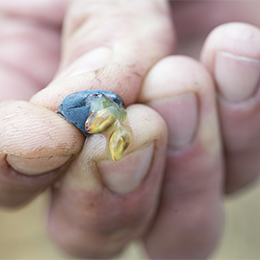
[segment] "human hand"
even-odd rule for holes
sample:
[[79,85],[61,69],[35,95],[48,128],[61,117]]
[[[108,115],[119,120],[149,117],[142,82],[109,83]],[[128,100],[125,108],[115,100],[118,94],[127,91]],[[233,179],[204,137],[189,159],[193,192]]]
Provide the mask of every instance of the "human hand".
[[[222,227],[221,208],[222,184],[222,157],[215,102],[215,95],[212,80],[204,68],[193,60],[183,57],[170,57],[161,61],[146,75],[149,69],[158,61],[173,52],[174,44],[174,35],[167,5],[163,2],[148,2],[127,4],[117,2],[112,8],[111,3],[102,5],[89,2],[89,8],[86,14],[80,3],[75,1],[69,9],[65,19],[62,61],[55,80],[44,90],[32,98],[31,102],[38,105],[22,102],[9,102],[2,105],[3,122],[1,132],[2,153],[12,167],[24,173],[34,175],[29,177],[10,170],[3,159],[2,164],[1,199],[2,205],[13,206],[26,202],[43,189],[54,184],[60,176],[64,176],[53,193],[50,213],[49,230],[56,241],[66,250],[75,255],[87,257],[109,257],[119,251],[130,241],[135,238],[142,238],[151,257],[156,258],[201,258],[207,256],[215,246]],[[49,110],[57,110],[60,102],[67,94],[91,87],[111,90],[119,94],[129,106],[129,122],[134,132],[134,140],[128,152],[137,150],[135,159],[131,159],[134,153],[128,155],[118,163],[104,162],[104,148],[107,142],[100,136],[92,136],[81,151],[84,140],[82,135],[72,126]],[[49,20],[51,16],[47,19],[56,45],[39,47],[38,53],[48,50],[56,53],[56,59],[46,58],[46,67],[53,66],[52,74],[58,62],[58,22]],[[136,175],[138,165],[136,162],[143,155],[152,156],[152,163],[148,172],[142,172],[146,180],[135,182],[131,177]],[[164,174],[163,168],[166,139],[166,129],[164,123],[158,115],[147,107],[133,104],[136,100],[147,104],[158,110],[168,124],[169,136],[167,162]],[[210,62],[215,52],[210,39],[204,49],[203,60],[208,68],[212,66]],[[104,184],[96,174],[97,168],[90,163],[98,161]],[[18,81],[14,85],[14,90],[22,86],[27,89],[28,83],[22,84]],[[27,72],[38,72],[38,68],[32,67]],[[142,145],[148,152],[137,151]],[[157,204],[160,193],[162,188],[161,199],[158,209]],[[131,191],[136,188],[133,192],[123,196],[118,194]],[[165,174],[164,182],[162,187],[160,179]],[[118,164],[122,167],[118,173],[113,172],[119,168]],[[38,90],[33,83],[32,92]],[[9,154],[27,158],[20,159]],[[241,181],[238,186],[243,186],[245,182]],[[50,74],[43,79],[50,80]],[[88,176],[84,176],[88,166]],[[155,150],[151,148],[154,142]],[[111,192],[106,186],[116,192]],[[155,221],[151,224],[156,213]],[[104,7],[106,15],[104,19]]]

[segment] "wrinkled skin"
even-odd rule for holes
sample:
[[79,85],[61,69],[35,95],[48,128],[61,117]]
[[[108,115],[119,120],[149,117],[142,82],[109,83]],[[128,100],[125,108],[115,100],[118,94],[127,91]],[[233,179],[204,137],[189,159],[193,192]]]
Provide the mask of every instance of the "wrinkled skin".
[[[133,239],[140,238],[151,259],[203,259],[209,257],[218,243],[223,227],[222,197],[225,192],[232,193],[253,182],[259,175],[259,162],[258,157],[260,146],[259,94],[255,88],[260,55],[259,2],[207,1],[174,1],[169,4],[165,1],[150,0],[144,1],[82,1],[78,0],[68,1],[1,0],[0,61],[1,71],[0,138],[0,204],[5,207],[22,206],[30,201],[43,190],[59,181],[52,193],[48,229],[55,242],[72,256],[86,258],[105,258],[112,257],[123,250]],[[64,98],[71,93],[89,89],[102,89],[115,92],[125,101],[128,113],[128,122],[133,131],[133,139],[126,155],[118,164],[107,160],[105,136],[95,135],[86,142],[80,131],[54,113]],[[237,23],[223,24],[234,20],[252,24]],[[228,75],[222,65],[229,66]],[[231,53],[234,59],[226,59]],[[246,80],[242,81],[240,70]]]

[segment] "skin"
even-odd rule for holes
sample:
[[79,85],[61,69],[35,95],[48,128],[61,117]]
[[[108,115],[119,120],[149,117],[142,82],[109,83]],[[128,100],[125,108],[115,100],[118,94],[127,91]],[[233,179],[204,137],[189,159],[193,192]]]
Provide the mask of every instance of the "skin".
[[[208,257],[217,245],[223,226],[222,196],[226,192],[231,193],[253,182],[258,175],[259,125],[259,94],[254,98],[254,102],[239,105],[223,101],[219,93],[214,67],[217,51],[229,52],[239,56],[260,60],[260,30],[247,24],[236,23],[223,25],[212,31],[204,43],[205,35],[218,25],[228,21],[238,20],[260,26],[257,10],[259,2],[172,2],[170,6],[166,1],[132,1],[131,5],[125,1],[102,2],[90,1],[72,1],[65,2],[24,0],[24,4],[11,5],[9,1],[1,0],[0,5],[1,15],[0,46],[1,87],[0,122],[0,160],[0,204],[5,207],[15,207],[25,205],[46,188],[54,185],[50,208],[48,229],[55,242],[71,255],[84,258],[109,258],[122,251],[131,240],[138,238],[142,240],[149,256],[153,259],[203,259]],[[127,154],[153,146],[153,155],[147,175],[137,188],[131,192],[123,193],[111,191],[102,180],[113,171],[114,164],[108,160],[103,168],[100,162],[106,159],[106,139],[96,134],[85,144],[83,134],[55,113],[64,97],[73,92],[87,89],[104,89],[115,92],[122,97],[128,107],[128,124],[132,128],[134,137]],[[176,126],[171,127],[166,119],[190,112],[189,107],[185,109],[168,97],[179,97],[185,93],[193,93],[198,109],[196,129],[191,139],[180,145],[174,131]],[[198,7],[206,13],[219,13],[222,15],[203,17],[193,10]],[[122,174],[130,168],[128,156],[121,164]],[[198,50],[203,45],[200,62],[195,59],[200,56]],[[236,131],[244,126],[248,126],[242,131]],[[174,55],[179,53],[187,56]]]

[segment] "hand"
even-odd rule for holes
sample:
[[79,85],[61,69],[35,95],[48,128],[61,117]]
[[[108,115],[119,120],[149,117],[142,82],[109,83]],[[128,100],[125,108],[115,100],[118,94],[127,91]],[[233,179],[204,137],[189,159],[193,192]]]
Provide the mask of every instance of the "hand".
[[[219,133],[213,81],[206,69],[211,71],[220,88],[220,93],[230,101],[223,88],[232,88],[233,84],[228,81],[222,66],[213,68],[216,50],[223,51],[217,61],[235,67],[232,78],[236,80],[240,76],[239,67],[226,60],[231,56],[223,53],[230,52],[238,56],[259,59],[257,49],[259,38],[259,30],[246,25],[228,25],[215,30],[208,39],[203,49],[202,60],[206,68],[190,58],[177,56],[168,56],[174,51],[175,43],[169,6],[164,1],[135,1],[131,5],[121,2],[105,3],[88,2],[88,9],[85,1],[74,1],[66,9],[62,42],[62,57],[55,79],[42,91],[38,93],[28,102],[15,101],[2,103],[1,108],[2,119],[0,131],[1,135],[2,167],[0,200],[3,206],[16,206],[27,202],[46,187],[55,185],[52,196],[52,204],[50,209],[49,232],[62,247],[73,255],[87,257],[110,257],[121,250],[134,238],[142,238],[151,258],[203,258],[213,251],[221,232],[222,222],[221,196],[224,159],[227,166],[227,189],[232,191],[252,181],[257,169],[257,142],[250,142],[251,135],[254,139],[258,136],[250,132],[250,122],[255,122],[257,103],[247,102],[241,106],[228,103],[221,98],[219,118],[222,128],[223,144]],[[90,138],[86,144],[80,132],[53,112],[68,93],[91,88],[106,89],[118,93],[128,105],[129,123],[134,133],[134,139],[124,159],[117,163],[105,161],[106,140],[97,135]],[[32,64],[27,54],[28,66],[24,66],[23,59],[17,59],[22,52],[14,56],[2,51],[0,59],[6,72],[2,77],[13,90],[5,99],[12,97],[23,99],[38,91],[51,79],[59,61],[59,28],[62,18],[63,9],[46,2],[46,12],[34,2],[33,13],[27,5],[15,12],[6,2],[0,2],[7,12],[18,15],[19,27],[23,16],[39,19],[37,25],[27,20],[24,30],[32,30],[26,35],[35,35],[41,31],[46,33],[44,40],[37,41],[38,37],[23,37],[27,41],[23,48],[30,43],[35,49],[33,62],[38,62],[38,66]],[[163,170],[166,145],[166,125],[159,115],[147,105],[157,110],[165,120],[168,127],[167,169]],[[245,176],[239,164],[247,165],[250,160],[250,172]],[[246,131],[237,132],[237,125],[244,125],[243,120],[248,120]],[[233,32],[237,32],[237,37],[248,36],[239,45],[236,37],[232,38]],[[146,105],[131,105],[138,100]],[[225,32],[225,41],[218,36]],[[15,47],[21,51],[21,45],[15,43]],[[256,47],[248,48],[248,41]],[[246,92],[246,98],[251,97],[252,93]],[[222,144],[227,153],[222,155]],[[182,2],[172,8],[181,8]],[[242,96],[236,97],[235,102],[240,101]],[[44,70],[38,69],[45,62]],[[235,61],[245,60],[235,57]],[[19,89],[21,93],[13,96]],[[141,171],[141,177],[135,178]],[[245,104],[252,106],[246,109]],[[239,143],[242,137],[244,142]],[[189,10],[187,5],[184,10]]]

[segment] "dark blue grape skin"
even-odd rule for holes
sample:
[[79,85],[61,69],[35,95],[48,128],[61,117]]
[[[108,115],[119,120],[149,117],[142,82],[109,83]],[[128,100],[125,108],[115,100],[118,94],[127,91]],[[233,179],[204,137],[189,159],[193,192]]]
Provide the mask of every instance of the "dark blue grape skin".
[[82,131],[85,136],[89,135],[88,134],[85,129],[85,123],[90,113],[91,102],[95,102],[95,100],[99,98],[102,94],[117,103],[120,107],[124,108],[125,106],[123,100],[118,95],[113,92],[102,90],[84,90],[86,91],[81,91],[73,93],[65,97],[58,109],[57,113],[73,124]]

